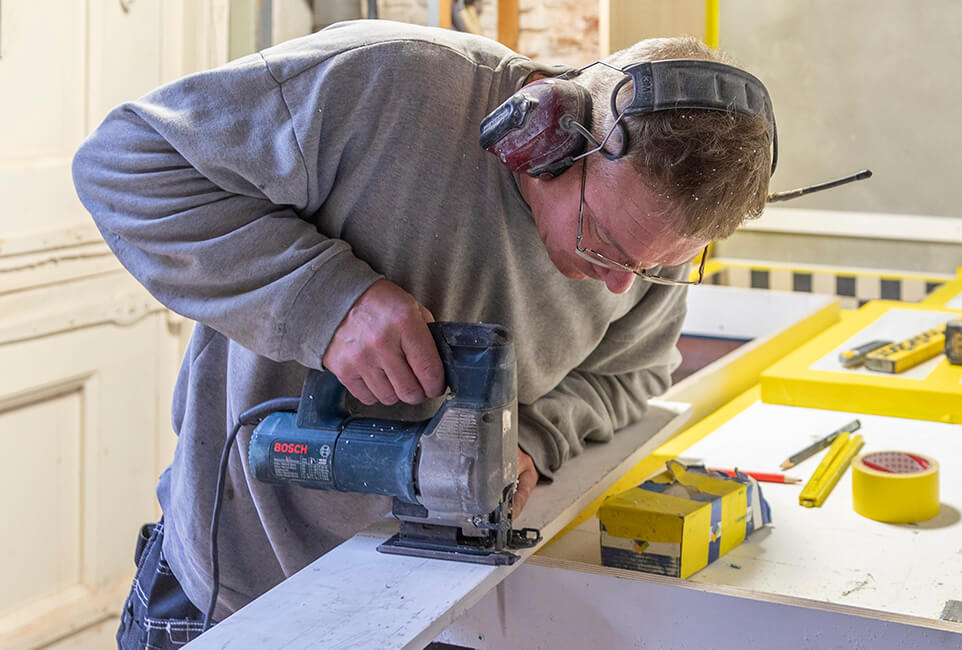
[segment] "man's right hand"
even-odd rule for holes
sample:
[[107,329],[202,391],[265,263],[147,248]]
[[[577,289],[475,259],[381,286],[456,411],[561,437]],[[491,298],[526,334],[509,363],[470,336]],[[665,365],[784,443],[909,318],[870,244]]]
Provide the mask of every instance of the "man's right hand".
[[335,331],[322,360],[324,367],[333,373],[355,398],[368,406],[379,402],[388,405],[401,401],[417,405],[427,397],[438,397],[444,392],[445,386],[443,367],[433,338],[426,324],[434,321],[433,315],[411,295],[390,281],[382,279],[377,281],[359,297]]

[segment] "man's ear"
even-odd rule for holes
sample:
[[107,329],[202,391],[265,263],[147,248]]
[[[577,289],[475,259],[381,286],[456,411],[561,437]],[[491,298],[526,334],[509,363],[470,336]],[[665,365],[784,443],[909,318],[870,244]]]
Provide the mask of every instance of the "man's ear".
[[624,131],[620,128],[615,128],[614,132],[609,136],[605,149],[612,152],[618,152],[622,151],[624,139]]

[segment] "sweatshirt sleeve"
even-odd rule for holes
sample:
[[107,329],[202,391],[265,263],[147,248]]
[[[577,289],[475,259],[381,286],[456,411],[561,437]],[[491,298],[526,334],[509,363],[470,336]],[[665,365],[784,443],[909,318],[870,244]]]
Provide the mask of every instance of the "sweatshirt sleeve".
[[358,258],[344,241],[323,236],[306,217],[324,203],[323,178],[333,179],[334,169],[318,174],[318,160],[305,160],[297,141],[291,111],[284,94],[259,55],[248,56],[220,69],[189,76],[113,110],[77,151],[72,166],[77,193],[118,259],[158,300],[177,313],[206,324],[258,354],[279,361],[293,360],[316,369],[337,326],[356,299],[380,276]]
[[[532,459],[541,477],[553,481],[554,474],[569,458],[582,452],[586,442],[608,442],[618,430],[642,419],[648,407],[648,399],[666,391],[671,385],[671,373],[681,362],[676,346],[686,311],[686,286],[653,285],[628,314],[611,324],[604,338],[587,359],[570,373],[552,390],[532,403],[519,406],[519,445]],[[689,270],[688,265],[669,270],[677,277]]]

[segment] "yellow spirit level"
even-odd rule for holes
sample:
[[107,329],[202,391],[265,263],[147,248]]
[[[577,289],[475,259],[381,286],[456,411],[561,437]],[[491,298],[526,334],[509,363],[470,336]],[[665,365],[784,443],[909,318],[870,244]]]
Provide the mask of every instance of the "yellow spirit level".
[[913,367],[935,356],[943,351],[945,341],[944,326],[939,326],[916,335],[906,340],[883,347],[868,354],[865,358],[865,367],[871,370],[889,373],[898,373]]

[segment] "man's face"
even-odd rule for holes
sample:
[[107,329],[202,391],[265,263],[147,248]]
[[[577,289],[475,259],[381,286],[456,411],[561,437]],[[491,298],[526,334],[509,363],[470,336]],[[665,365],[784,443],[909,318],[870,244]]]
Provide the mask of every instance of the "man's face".
[[[628,161],[609,161],[600,156],[590,156],[585,184],[582,235],[582,246],[600,253],[612,260],[645,270],[657,265],[674,266],[691,260],[706,246],[706,240],[682,238],[673,232],[663,215],[668,200],[653,193],[640,179]],[[623,293],[629,289],[636,277],[633,273],[599,266],[581,257],[575,250],[581,183],[581,165],[586,163],[586,158],[557,178],[538,182],[544,184],[530,202],[541,238],[554,265],[568,278],[601,280],[613,293]]]

